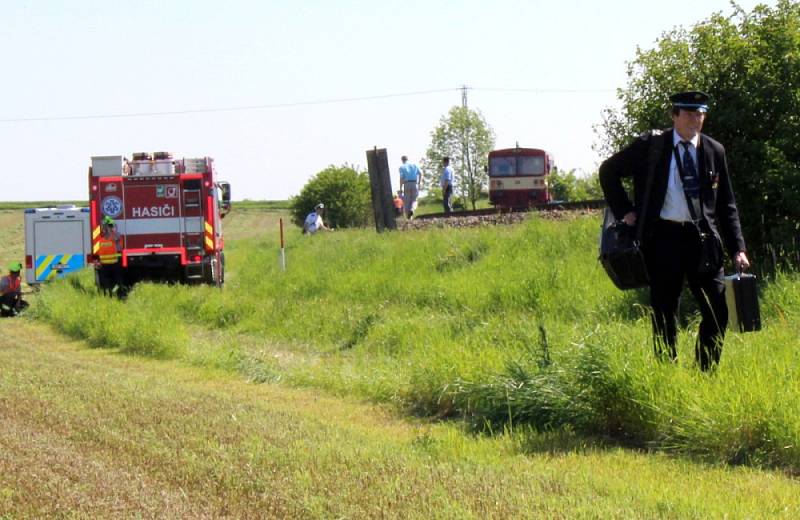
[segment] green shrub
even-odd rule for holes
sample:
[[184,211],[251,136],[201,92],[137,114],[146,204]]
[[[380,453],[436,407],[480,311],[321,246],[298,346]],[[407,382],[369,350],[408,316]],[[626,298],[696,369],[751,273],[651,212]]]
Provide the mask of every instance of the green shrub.
[[355,167],[346,164],[338,167],[332,165],[316,174],[303,188],[300,194],[290,200],[292,214],[296,223],[301,226],[308,213],[312,212],[318,203],[325,203],[325,213],[324,220],[326,225],[340,228],[366,226],[370,222],[372,217],[370,184],[368,174],[364,171],[360,171]]

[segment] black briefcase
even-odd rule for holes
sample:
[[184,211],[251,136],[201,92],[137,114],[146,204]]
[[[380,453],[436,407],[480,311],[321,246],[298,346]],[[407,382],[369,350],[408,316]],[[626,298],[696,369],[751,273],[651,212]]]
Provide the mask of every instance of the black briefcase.
[[729,317],[729,327],[740,332],[746,332],[757,331],[761,329],[760,313],[757,288],[757,279],[754,274],[742,273],[728,276],[724,278],[726,300]]
[[605,208],[604,219],[600,240],[600,252],[599,259],[609,277],[618,289],[625,290],[646,287],[649,283],[649,278],[643,254],[636,238],[636,228],[627,225],[622,222],[616,222],[609,208]]

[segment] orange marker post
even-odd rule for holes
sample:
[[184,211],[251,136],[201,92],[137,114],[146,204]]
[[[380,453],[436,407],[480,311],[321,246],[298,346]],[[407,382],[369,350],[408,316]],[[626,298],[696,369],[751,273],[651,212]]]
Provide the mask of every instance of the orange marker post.
[[280,249],[281,271],[286,271],[285,252],[284,233],[283,218],[279,218],[280,238]]

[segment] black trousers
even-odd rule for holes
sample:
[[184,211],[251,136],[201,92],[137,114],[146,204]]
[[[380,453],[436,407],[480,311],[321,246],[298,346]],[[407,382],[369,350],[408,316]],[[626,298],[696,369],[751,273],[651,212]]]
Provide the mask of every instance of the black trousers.
[[14,316],[28,307],[28,303],[22,299],[20,293],[8,293],[0,296],[0,317],[9,317]]
[[104,294],[112,297],[115,286],[118,288],[118,296],[124,296],[125,290],[125,283],[121,264],[118,262],[113,264],[102,264],[98,272],[100,286]]
[[696,360],[701,370],[707,370],[719,363],[728,317],[724,291],[724,276],[722,267],[716,273],[702,274],[697,272],[700,250],[697,231],[693,224],[678,224],[658,219],[654,226],[653,234],[644,248],[645,258],[650,276],[650,288],[655,354],[660,360],[667,356],[672,360],[677,359],[676,342],[679,304],[684,281],[688,281],[689,288],[697,303],[702,317],[695,349]]

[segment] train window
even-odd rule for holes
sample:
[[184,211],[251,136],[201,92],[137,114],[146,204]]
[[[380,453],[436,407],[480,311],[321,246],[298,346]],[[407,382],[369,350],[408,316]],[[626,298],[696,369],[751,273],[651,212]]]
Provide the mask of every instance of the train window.
[[516,175],[516,159],[513,157],[494,157],[490,159],[489,176],[511,176]]
[[545,158],[542,156],[523,156],[518,158],[518,175],[543,175],[545,172]]

